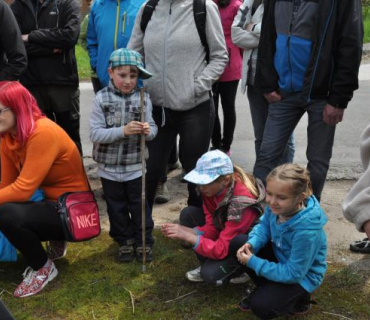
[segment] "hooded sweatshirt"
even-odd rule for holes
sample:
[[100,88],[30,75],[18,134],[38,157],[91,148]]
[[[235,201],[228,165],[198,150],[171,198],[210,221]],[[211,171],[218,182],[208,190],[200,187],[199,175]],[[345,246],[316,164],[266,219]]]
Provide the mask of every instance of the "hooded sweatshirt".
[[[247,266],[255,271],[258,276],[261,276],[275,282],[290,284],[298,283],[308,292],[313,292],[322,283],[327,266],[326,261],[327,246],[326,235],[323,228],[327,221],[327,218],[315,197],[312,196],[306,200],[306,208],[300,211],[294,216],[286,222],[279,224],[277,222],[278,217],[272,213],[268,206],[258,225],[250,232],[248,242],[252,246],[254,254],[248,262]],[[266,245],[271,240],[274,253],[279,262],[278,263],[259,258],[255,255],[260,249]]]
[[183,111],[191,109],[205,101],[210,99],[209,93],[214,82],[221,76],[227,63],[228,59],[224,35],[217,6],[212,0],[206,0],[206,36],[210,54],[210,59],[208,65],[205,59],[207,54],[201,42],[194,19],[193,10],[193,0],[160,0],[155,9],[144,34],[140,27],[141,18],[144,6],[139,10],[128,48],[135,50],[144,56],[146,67],[155,76],[145,81],[154,106],[159,106],[178,111]]

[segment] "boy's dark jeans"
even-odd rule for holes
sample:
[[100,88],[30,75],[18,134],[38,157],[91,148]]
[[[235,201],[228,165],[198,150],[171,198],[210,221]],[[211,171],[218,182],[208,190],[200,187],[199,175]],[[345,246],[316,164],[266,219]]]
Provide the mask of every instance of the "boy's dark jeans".
[[[184,170],[188,172],[195,168],[197,160],[206,152],[208,151],[214,119],[214,106],[210,99],[191,109],[184,111],[176,111],[158,106],[153,106],[153,118],[158,128],[158,133],[155,139],[147,142],[149,153],[149,158],[147,161],[147,171],[146,175],[147,181],[147,199],[150,207],[152,208],[154,201],[156,189],[158,183],[166,172],[166,166],[172,150],[176,142],[176,137],[179,133],[179,150],[181,150],[181,159]],[[196,185],[189,183],[188,188],[189,195],[188,200],[188,205],[198,206],[202,206],[202,200],[196,190]]]
[[[142,230],[141,207],[141,185],[142,177],[136,179],[124,182],[119,182],[101,178],[102,186],[106,201],[110,224],[110,235],[120,246],[127,245],[131,245],[142,246]],[[154,242],[152,235],[152,231],[154,226],[151,210],[146,202],[146,245],[152,246]]]
[[[306,304],[310,302],[310,293],[305,290],[299,283],[292,284],[280,283],[269,280],[261,276],[257,276],[253,270],[244,265],[243,266],[243,271],[245,271],[253,281],[257,288],[251,297],[251,301],[250,303],[251,309],[256,316],[262,319],[272,319],[287,314],[298,304]],[[229,248],[229,256],[236,256],[238,249],[246,243],[249,235],[238,235],[231,240]],[[269,243],[256,254],[257,257],[273,262],[278,262],[278,261],[273,251],[271,243]]]

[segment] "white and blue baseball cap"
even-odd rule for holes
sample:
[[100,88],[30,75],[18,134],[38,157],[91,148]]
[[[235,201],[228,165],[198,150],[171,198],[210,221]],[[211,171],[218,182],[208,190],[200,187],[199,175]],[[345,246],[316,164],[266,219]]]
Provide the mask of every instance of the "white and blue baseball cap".
[[223,175],[232,174],[233,172],[233,165],[231,159],[225,153],[218,150],[212,150],[202,155],[202,156],[197,162],[196,167],[183,178],[187,181],[195,184],[202,185],[208,184],[214,181],[219,177]]

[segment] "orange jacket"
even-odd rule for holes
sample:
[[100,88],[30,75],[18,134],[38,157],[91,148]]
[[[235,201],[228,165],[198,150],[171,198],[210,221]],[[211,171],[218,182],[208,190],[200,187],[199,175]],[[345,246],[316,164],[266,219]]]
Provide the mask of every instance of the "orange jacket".
[[88,186],[80,155],[76,146],[64,130],[52,121],[46,118],[41,118],[36,123],[36,128],[23,147],[8,133],[2,138],[1,147],[1,172],[0,195],[0,205],[9,202],[24,202],[29,200],[38,187],[43,189],[45,193],[46,199],[56,201],[59,196],[65,192],[88,191]]

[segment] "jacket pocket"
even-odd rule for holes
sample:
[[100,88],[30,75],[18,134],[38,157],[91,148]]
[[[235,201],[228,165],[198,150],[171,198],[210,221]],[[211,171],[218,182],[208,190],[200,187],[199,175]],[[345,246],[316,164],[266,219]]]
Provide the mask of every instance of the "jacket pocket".
[[108,103],[104,103],[102,104],[102,108],[104,113],[106,124],[108,128],[121,126],[122,113],[118,102],[112,102]]

